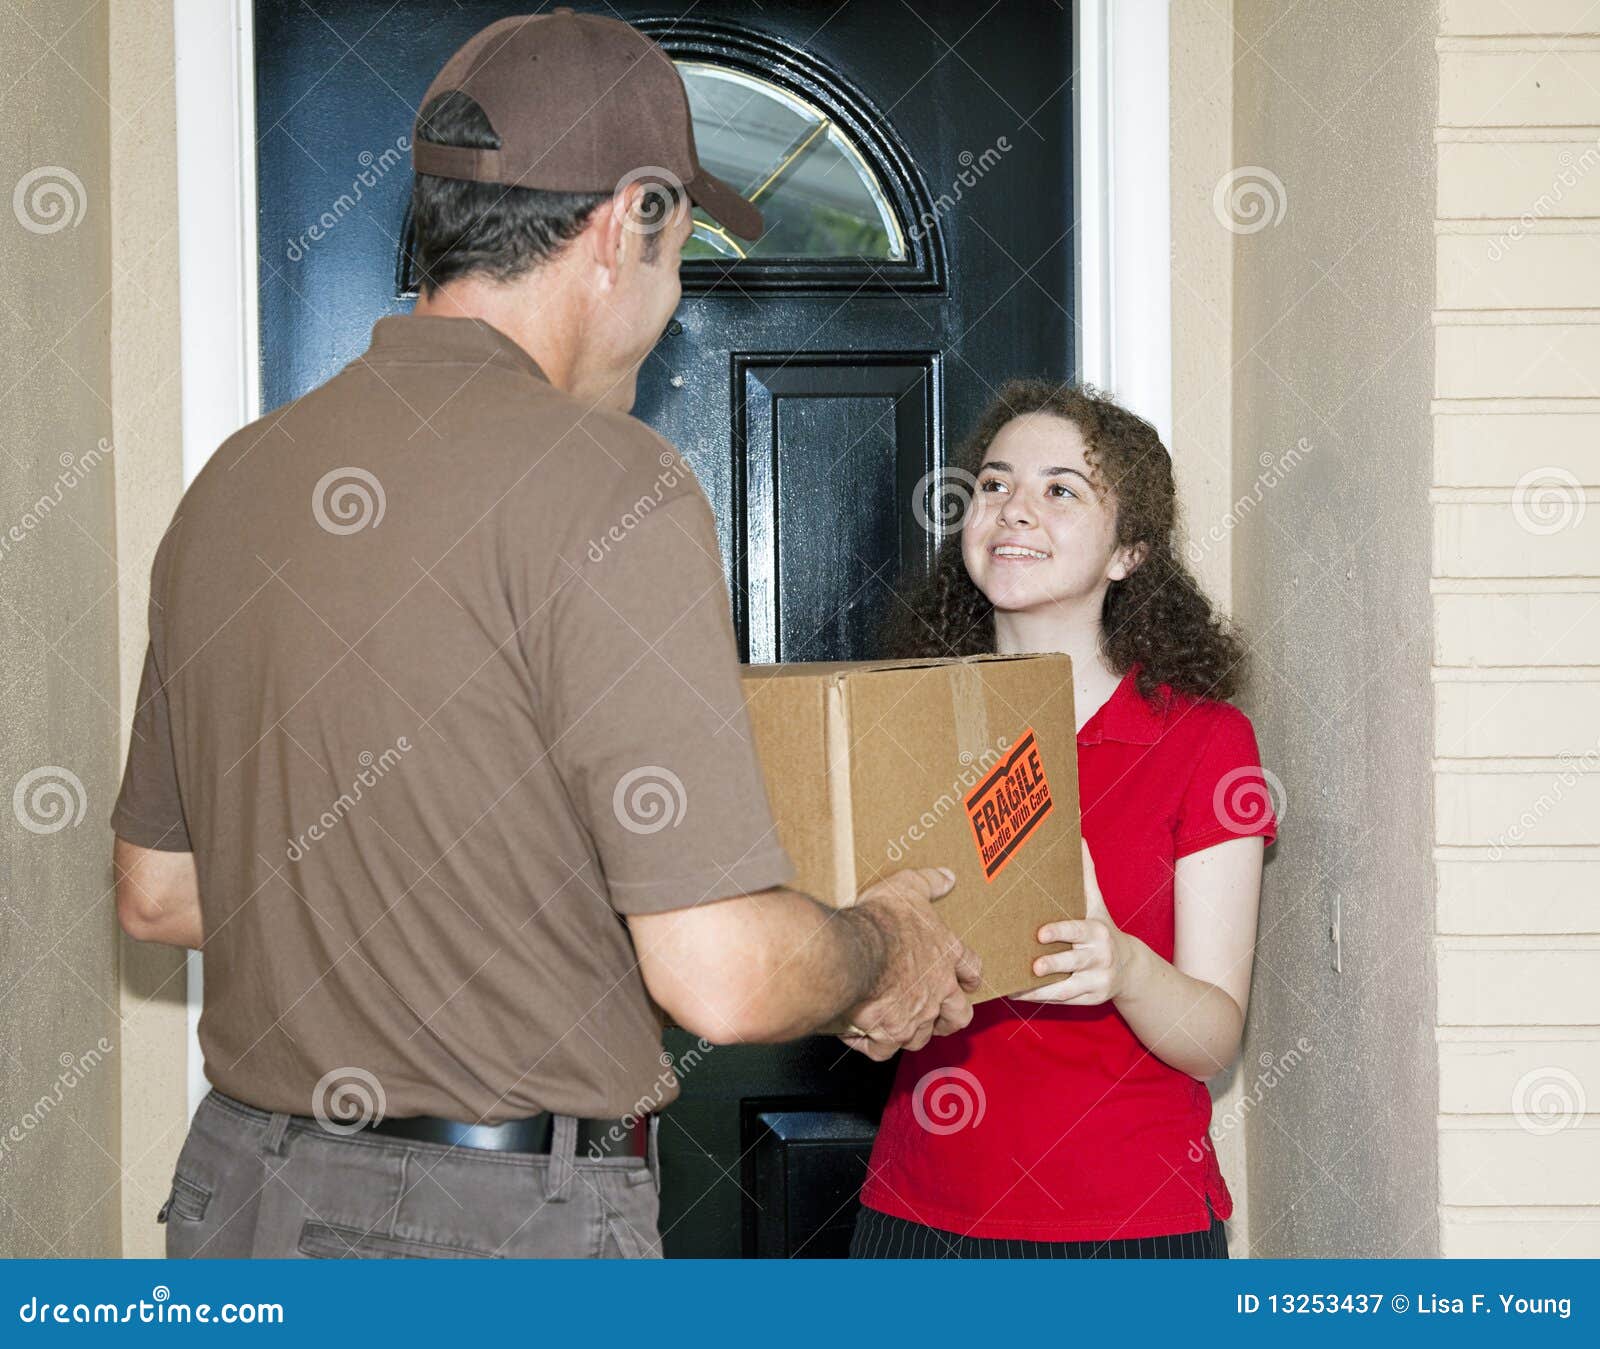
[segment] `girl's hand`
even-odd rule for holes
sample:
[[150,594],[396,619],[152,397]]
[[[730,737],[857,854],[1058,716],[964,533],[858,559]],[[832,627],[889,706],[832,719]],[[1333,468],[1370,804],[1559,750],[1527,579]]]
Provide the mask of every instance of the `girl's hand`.
[[1039,956],[1032,965],[1035,975],[1061,974],[1067,976],[1057,982],[1015,996],[1016,1000],[1086,1006],[1112,1002],[1126,991],[1132,940],[1114,924],[1105,906],[1090,852],[1085,842],[1082,855],[1087,906],[1084,920],[1065,920],[1043,925],[1037,935],[1040,943],[1071,942],[1072,950]]

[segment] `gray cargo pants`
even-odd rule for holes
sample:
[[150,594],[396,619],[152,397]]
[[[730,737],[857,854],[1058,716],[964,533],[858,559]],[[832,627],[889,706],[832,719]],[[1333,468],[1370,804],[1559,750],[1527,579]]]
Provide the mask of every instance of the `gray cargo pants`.
[[577,1121],[558,1115],[550,1155],[457,1148],[369,1133],[335,1134],[310,1120],[258,1110],[213,1091],[198,1108],[176,1168],[171,1195],[158,1220],[166,1223],[168,1258],[495,1258],[659,1258],[657,1120],[652,1117],[648,1160],[632,1156],[576,1156]]

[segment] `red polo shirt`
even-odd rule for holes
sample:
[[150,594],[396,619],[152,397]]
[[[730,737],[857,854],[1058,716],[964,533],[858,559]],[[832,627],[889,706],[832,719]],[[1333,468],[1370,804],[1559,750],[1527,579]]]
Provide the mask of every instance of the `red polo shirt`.
[[[861,1201],[872,1209],[962,1235],[1052,1241],[1142,1237],[1206,1229],[1208,1198],[1217,1217],[1230,1217],[1233,1203],[1208,1137],[1212,1106],[1206,1085],[1151,1055],[1113,1006],[1061,1006],[996,999],[978,1006],[970,1027],[902,1057],[876,1141]],[[1174,949],[1174,869],[1177,858],[1238,836],[1276,836],[1251,721],[1230,704],[1161,692],[1158,703],[1139,696],[1130,673],[1077,735],[1082,822],[1108,912],[1117,925],[1171,961]]]

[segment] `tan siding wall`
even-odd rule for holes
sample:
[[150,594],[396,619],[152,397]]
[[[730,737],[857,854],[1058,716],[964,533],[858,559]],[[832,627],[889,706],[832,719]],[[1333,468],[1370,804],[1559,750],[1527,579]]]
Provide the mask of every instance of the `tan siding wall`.
[[1583,1107],[1600,1099],[1600,699],[1600,356],[1600,11],[1579,0],[1446,0],[1440,9],[1434,500],[1436,863],[1441,1253],[1462,1256],[1600,1255],[1600,1118]]

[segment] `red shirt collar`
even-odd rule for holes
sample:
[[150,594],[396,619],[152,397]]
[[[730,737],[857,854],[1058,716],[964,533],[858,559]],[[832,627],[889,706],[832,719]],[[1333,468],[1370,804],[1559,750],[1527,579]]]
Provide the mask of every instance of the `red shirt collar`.
[[1105,740],[1144,745],[1155,744],[1166,731],[1172,708],[1172,695],[1169,687],[1163,684],[1157,689],[1155,701],[1145,699],[1138,691],[1136,683],[1137,665],[1125,675],[1110,697],[1078,732],[1077,739],[1079,746],[1098,744]]

